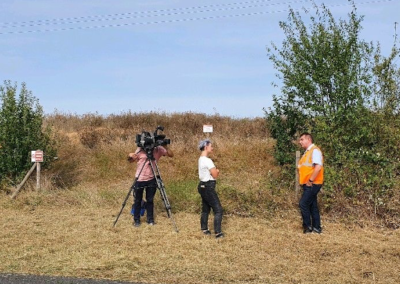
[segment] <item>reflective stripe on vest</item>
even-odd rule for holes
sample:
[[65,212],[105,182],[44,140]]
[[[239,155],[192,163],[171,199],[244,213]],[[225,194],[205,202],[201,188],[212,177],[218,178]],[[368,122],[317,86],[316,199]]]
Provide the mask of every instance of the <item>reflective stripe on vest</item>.
[[[314,145],[311,149],[305,152],[301,158],[298,164],[299,176],[299,184],[303,184],[307,183],[314,169],[314,167],[312,163],[312,154],[314,149],[319,149],[318,147]],[[323,182],[323,173],[324,169],[322,165],[322,168],[313,182],[313,183],[318,184],[322,184]]]

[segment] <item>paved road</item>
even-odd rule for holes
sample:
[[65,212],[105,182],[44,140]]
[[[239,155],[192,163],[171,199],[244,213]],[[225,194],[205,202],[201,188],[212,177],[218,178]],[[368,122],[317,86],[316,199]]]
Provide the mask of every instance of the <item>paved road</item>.
[[0,284],[144,284],[142,283],[126,282],[106,280],[91,279],[87,279],[67,277],[40,276],[35,275],[17,274],[0,274]]

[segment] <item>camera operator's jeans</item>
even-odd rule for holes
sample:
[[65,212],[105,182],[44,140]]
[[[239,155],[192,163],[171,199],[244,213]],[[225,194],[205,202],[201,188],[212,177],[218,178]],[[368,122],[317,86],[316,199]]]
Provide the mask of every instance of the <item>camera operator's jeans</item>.
[[157,186],[156,179],[151,179],[153,180],[145,181],[138,181],[133,185],[134,187],[134,209],[135,207],[134,214],[134,220],[139,222],[140,218],[140,212],[141,204],[143,197],[144,190],[146,189],[146,206],[147,222],[154,222],[154,204],[153,200],[156,192]]
[[201,222],[201,230],[208,230],[208,220],[209,214],[212,207],[214,214],[214,230],[216,234],[221,233],[221,226],[223,211],[220,201],[217,194],[215,190],[216,181],[210,181],[206,182],[200,182],[198,186],[198,191],[201,196],[202,200],[202,210],[200,222]]
[[320,215],[317,200],[317,196],[323,184],[314,184],[310,186],[303,185],[303,194],[299,203],[299,206],[301,211],[303,222],[303,228],[309,228],[313,227],[319,229],[321,228]]

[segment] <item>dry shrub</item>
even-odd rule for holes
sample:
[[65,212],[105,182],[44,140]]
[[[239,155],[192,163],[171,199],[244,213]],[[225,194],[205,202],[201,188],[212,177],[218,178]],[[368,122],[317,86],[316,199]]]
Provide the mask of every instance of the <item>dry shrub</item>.
[[[334,202],[329,201],[328,208],[324,208],[325,212],[338,221],[348,224],[356,224],[361,227],[364,227],[372,222],[378,227],[385,227],[395,229],[400,229],[400,190],[396,187],[393,191],[394,193],[384,210],[379,207],[379,211],[373,204],[362,199],[350,198],[340,194],[336,196]],[[323,206],[325,205],[323,201],[319,203]],[[322,198],[324,193],[322,192]]]
[[70,188],[80,183],[85,179],[84,174],[85,174],[84,163],[89,151],[81,144],[77,133],[62,133],[61,130],[58,134],[58,155],[57,160],[53,162],[50,168],[43,174],[53,181],[51,182],[58,188]]
[[93,128],[102,127],[106,125],[109,120],[109,118],[103,116],[97,113],[90,113],[82,115],[73,114],[69,113],[67,114],[56,111],[52,114],[46,116],[45,124],[52,126],[56,130],[60,131],[61,130],[68,133],[73,132],[80,132],[84,128],[92,127]]
[[114,142],[120,140],[127,139],[127,135],[124,135],[124,131],[101,127],[102,128],[97,128],[90,126],[92,127],[86,127],[82,129],[79,133],[80,141],[83,145],[89,148],[93,148],[100,144],[106,144],[110,145]]
[[400,228],[400,209],[399,211],[400,205],[400,188],[395,188],[393,191],[394,193],[392,197],[389,201],[387,205],[387,216],[389,216],[390,217],[386,217],[385,224],[389,224],[389,227],[393,228],[398,229]]
[[92,128],[84,128],[79,134],[81,143],[89,148],[94,148],[99,142],[101,137],[99,132],[96,129]]

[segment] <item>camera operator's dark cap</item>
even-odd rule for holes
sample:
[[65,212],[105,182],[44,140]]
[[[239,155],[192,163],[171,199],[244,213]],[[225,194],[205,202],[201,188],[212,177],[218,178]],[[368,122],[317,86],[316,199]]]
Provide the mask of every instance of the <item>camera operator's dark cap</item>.
[[207,139],[203,139],[205,140],[200,141],[198,146],[199,150],[204,150],[204,149],[207,145],[211,143],[211,140]]

